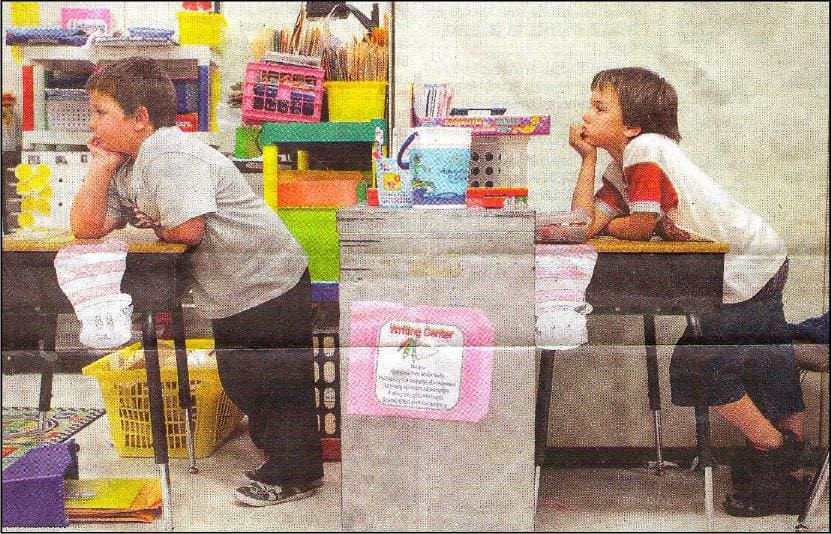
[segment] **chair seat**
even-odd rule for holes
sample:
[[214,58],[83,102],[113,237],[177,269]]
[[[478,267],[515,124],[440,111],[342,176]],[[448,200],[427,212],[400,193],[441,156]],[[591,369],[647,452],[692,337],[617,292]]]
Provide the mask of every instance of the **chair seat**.
[[829,368],[829,344],[806,343],[794,342],[793,346],[797,364],[800,369],[816,372],[828,372]]

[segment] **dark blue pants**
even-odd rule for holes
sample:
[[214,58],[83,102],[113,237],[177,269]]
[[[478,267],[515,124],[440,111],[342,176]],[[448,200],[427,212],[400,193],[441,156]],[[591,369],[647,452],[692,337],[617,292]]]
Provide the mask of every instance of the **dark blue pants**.
[[[701,316],[702,338],[695,340],[689,325],[678,342],[671,358],[670,371],[672,403],[682,406],[693,406],[699,397],[708,405],[720,405],[736,401],[746,393],[770,421],[805,409],[800,382],[787,322],[784,315],[782,297],[783,276],[781,271],[755,297],[739,303],[723,305],[719,311]],[[782,268],[787,278],[787,263]]]
[[271,483],[303,483],[323,477],[322,454],[315,404],[312,335],[311,286],[308,269],[296,286],[283,295],[235,315],[212,321],[220,379],[228,396],[248,417],[252,442],[268,454],[275,478]]

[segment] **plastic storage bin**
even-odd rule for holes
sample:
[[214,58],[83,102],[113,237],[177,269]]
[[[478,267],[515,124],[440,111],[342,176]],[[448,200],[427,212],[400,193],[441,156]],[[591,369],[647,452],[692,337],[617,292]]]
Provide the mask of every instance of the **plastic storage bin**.
[[88,131],[91,114],[89,104],[89,97],[87,91],[83,89],[46,89],[45,94],[45,103],[47,119],[47,126],[49,130],[70,131]]
[[359,171],[327,171],[314,170],[310,171],[282,171],[278,172],[277,195],[277,207],[341,207],[355,205],[357,201],[357,186],[363,177]]
[[320,122],[323,93],[323,81],[324,73],[323,69],[259,62],[248,62],[243,85],[242,118],[246,124],[259,124],[265,122]]
[[340,242],[336,226],[336,216],[337,208],[279,208],[277,212],[289,230],[304,249],[307,254],[310,274],[312,282],[333,282],[339,280]]
[[178,11],[177,16],[179,27],[179,43],[182,45],[200,45],[217,46],[222,40],[227,22],[223,14],[219,13],[208,13],[189,11]]
[[324,83],[326,89],[329,118],[329,122],[364,122],[373,119],[383,119],[385,115],[386,103],[386,93],[387,81],[328,81]]
[[[142,368],[123,369],[133,363],[143,364],[144,355],[141,344],[137,342],[108,355],[82,368],[83,374],[94,376],[99,381],[109,421],[112,441],[119,455],[129,457],[152,457],[153,453],[146,371]],[[222,388],[216,367],[191,363],[189,367],[190,388],[193,400],[195,456],[201,458],[208,456],[227,438],[242,420],[243,414],[227,396]],[[165,353],[173,357],[173,340],[159,340],[158,344],[160,355],[162,384],[169,456],[179,458],[187,458],[186,420],[178,402],[178,384],[176,368],[166,363]],[[185,344],[191,359],[191,351],[198,350],[206,351],[213,348],[213,339],[188,339]],[[118,369],[111,369],[111,362],[117,364]]]
[[73,438],[62,443],[43,445],[30,450],[2,472],[2,527],[68,527],[64,503],[64,478],[78,478],[77,446]]

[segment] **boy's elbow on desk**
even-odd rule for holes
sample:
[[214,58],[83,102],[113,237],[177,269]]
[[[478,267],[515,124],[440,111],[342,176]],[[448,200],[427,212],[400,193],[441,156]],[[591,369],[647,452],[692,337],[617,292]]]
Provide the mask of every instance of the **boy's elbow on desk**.
[[628,216],[618,217],[610,221],[606,227],[607,233],[620,239],[635,241],[647,241],[653,236],[658,220],[657,215],[649,213],[636,213]]

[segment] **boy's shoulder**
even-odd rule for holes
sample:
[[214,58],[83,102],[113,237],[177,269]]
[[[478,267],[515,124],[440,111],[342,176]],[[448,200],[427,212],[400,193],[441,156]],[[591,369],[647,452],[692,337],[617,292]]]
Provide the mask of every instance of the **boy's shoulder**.
[[149,161],[168,158],[174,155],[184,155],[194,157],[210,163],[216,163],[227,159],[222,153],[198,139],[183,132],[177,127],[167,127],[156,130],[146,141],[142,148],[140,156]]
[[651,161],[655,162],[663,160],[666,157],[676,156],[684,152],[675,141],[661,134],[653,133],[644,133],[633,138],[627,145],[624,151],[624,167],[643,161]]
[[628,144],[636,148],[648,146],[678,148],[678,144],[668,137],[662,134],[654,133],[643,133],[633,138]]

